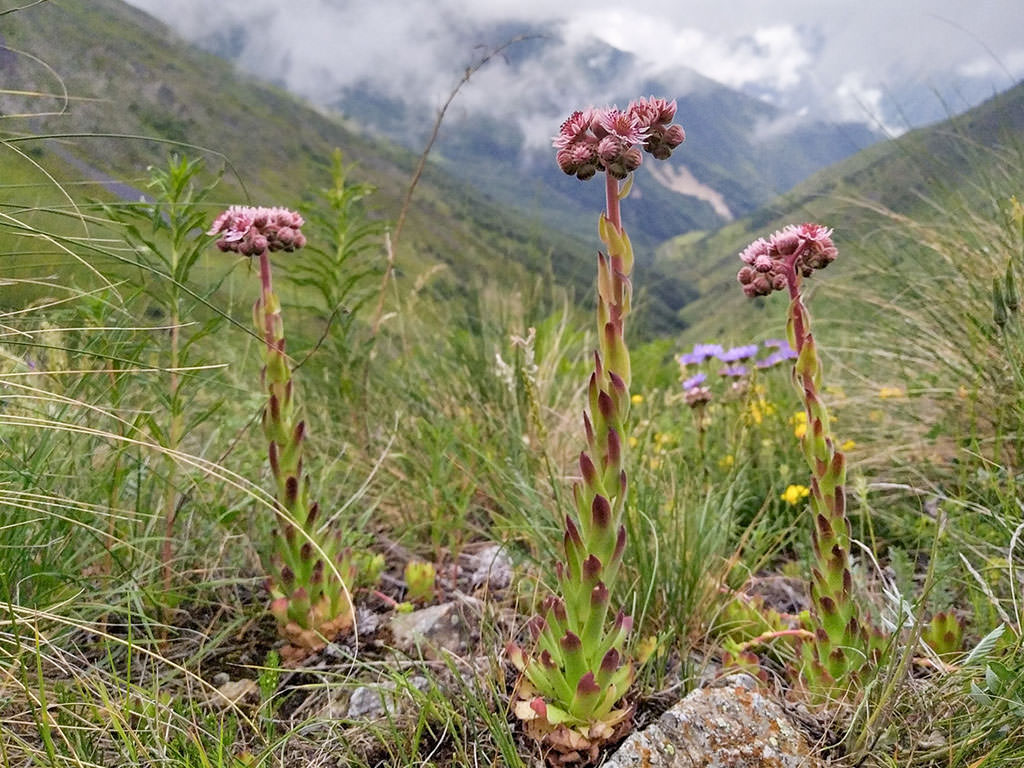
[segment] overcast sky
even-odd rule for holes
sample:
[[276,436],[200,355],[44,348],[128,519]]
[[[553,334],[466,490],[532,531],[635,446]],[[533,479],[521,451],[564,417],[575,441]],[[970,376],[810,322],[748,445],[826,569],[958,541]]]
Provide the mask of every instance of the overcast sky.
[[[823,119],[880,122],[895,133],[913,122],[961,110],[1024,77],[1024,12],[1019,0],[719,0],[712,2],[646,0],[630,8],[620,0],[592,0],[584,5],[544,0],[133,0],[128,1],[171,24],[188,39],[210,42],[227,29],[243,23],[250,32],[232,39],[240,65],[320,102],[329,90],[357,83],[370,84],[383,92],[437,107],[478,53],[472,45],[497,46],[508,33],[494,28],[493,21],[537,24],[563,41],[568,51],[577,50],[594,36],[636,56],[639,68],[628,76],[655,74],[684,88],[683,68],[691,68],[723,84],[766,98],[796,114],[816,114]],[[539,90],[572,94],[572,74],[550,57],[530,71],[502,72],[502,62],[492,62],[459,98],[464,108],[517,104]],[[537,121],[536,135],[552,133],[548,115],[534,108],[532,115],[520,114],[522,122]],[[581,99],[600,95],[581,92]]]

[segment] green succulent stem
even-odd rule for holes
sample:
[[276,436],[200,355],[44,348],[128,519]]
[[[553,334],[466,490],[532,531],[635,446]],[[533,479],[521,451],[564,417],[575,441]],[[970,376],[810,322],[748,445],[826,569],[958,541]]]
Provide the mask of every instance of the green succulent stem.
[[275,535],[268,585],[272,600],[271,607],[284,635],[296,645],[312,648],[332,638],[352,625],[352,606],[347,582],[354,576],[350,553],[341,546],[340,533],[327,531],[320,525],[318,504],[311,500],[310,483],[303,465],[305,443],[307,438],[306,425],[297,412],[291,368],[288,362],[280,302],[274,291],[269,252],[264,250],[258,254],[261,294],[254,307],[254,323],[263,339],[263,383],[268,397],[262,419],[263,431],[268,443],[268,457],[275,484],[275,498],[279,527]]
[[850,566],[851,529],[846,512],[846,460],[833,435],[827,406],[821,398],[822,370],[810,324],[810,317],[802,298],[800,277],[791,265],[785,273],[790,299],[787,327],[788,339],[797,356],[793,371],[793,383],[804,403],[807,429],[801,440],[803,453],[811,473],[810,502],[814,559],[810,590],[812,613],[804,619],[814,638],[802,643],[801,674],[802,682],[812,694],[826,696],[857,690],[865,681],[881,643],[881,635],[862,615],[854,596]]
[[599,221],[599,234],[606,250],[598,256],[598,292],[597,325],[599,344],[588,386],[589,407],[584,415],[586,446],[578,458],[582,480],[574,486],[575,510],[564,518],[563,562],[557,563],[557,592],[547,597],[532,624],[536,635],[536,650],[528,657],[516,648],[514,657],[521,658],[524,675],[544,703],[531,705],[546,712],[548,722],[577,727],[594,737],[629,716],[628,708],[615,709],[632,683],[636,672],[624,649],[632,620],[619,610],[609,625],[610,603],[622,561],[626,533],[622,521],[628,488],[624,466],[629,406],[630,358],[624,338],[625,322],[630,310],[633,255],[629,240],[620,222],[620,182],[608,175],[606,188],[607,206]]

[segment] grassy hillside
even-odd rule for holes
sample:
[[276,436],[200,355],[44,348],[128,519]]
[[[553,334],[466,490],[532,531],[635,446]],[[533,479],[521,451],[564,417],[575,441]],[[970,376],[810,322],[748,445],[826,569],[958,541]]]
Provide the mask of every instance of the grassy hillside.
[[[152,18],[115,0],[88,2],[51,2],[4,17],[1,65],[6,91],[0,98],[1,126],[6,143],[0,148],[4,182],[0,204],[54,207],[68,204],[65,194],[49,176],[96,198],[136,194],[150,165],[160,165],[170,151],[205,157],[209,169],[226,169],[217,204],[237,202],[302,206],[327,182],[331,151],[340,147],[347,161],[356,163],[355,179],[376,185],[375,215],[394,222],[417,160],[410,152],[362,137],[335,118],[324,115],[280,90],[241,76],[224,60],[193,49]],[[498,279],[504,284],[531,284],[537,274],[548,274],[588,296],[595,241],[583,242],[514,214],[429,163],[416,194],[396,256],[397,274],[409,283],[428,268],[446,266],[430,280],[440,295],[463,294],[470,284]],[[657,298],[649,303],[650,326],[671,329],[679,303],[667,289],[668,304]],[[98,178],[113,178],[123,186],[95,183]]]
[[[946,226],[956,226],[955,211],[986,206],[991,213],[997,213],[999,202],[1021,193],[1020,180],[1024,167],[1024,84],[1020,84],[964,114],[874,146],[819,173],[756,212],[711,233],[689,235],[669,241],[659,248],[656,264],[701,295],[681,311],[681,318],[689,327],[685,336],[694,340],[747,333],[763,316],[766,300],[746,300],[736,284],[735,274],[739,267],[738,252],[757,237],[767,235],[786,224],[812,220],[835,228],[836,241],[844,257],[814,282],[832,300],[824,304],[838,317],[847,317],[851,308],[840,300],[845,296],[862,294],[866,286],[878,287],[886,276],[879,271],[880,235],[894,228],[898,216],[946,219]],[[776,331],[781,321],[781,310],[774,322]]]

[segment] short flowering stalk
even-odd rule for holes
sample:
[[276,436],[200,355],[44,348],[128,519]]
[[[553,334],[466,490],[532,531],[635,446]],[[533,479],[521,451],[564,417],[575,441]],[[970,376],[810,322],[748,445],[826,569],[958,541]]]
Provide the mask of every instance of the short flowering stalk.
[[543,599],[539,615],[529,622],[535,645],[532,653],[510,644],[509,657],[523,674],[517,687],[516,715],[524,721],[527,732],[550,748],[547,759],[554,764],[595,762],[601,745],[619,738],[629,728],[633,707],[623,702],[636,674],[625,644],[633,622],[622,610],[613,611],[611,602],[627,541],[623,517],[627,493],[625,454],[630,398],[630,356],[623,332],[631,308],[633,252],[621,222],[620,203],[629,186],[619,184],[642,163],[642,149],[663,160],[684,140],[681,127],[671,124],[676,104],[653,98],[633,101],[625,112],[614,108],[576,112],[566,120],[554,141],[561,170],[585,180],[603,171],[606,177],[606,210],[599,218],[599,235],[606,249],[598,255],[598,348],[588,386],[589,407],[583,418],[587,446],[578,457],[581,480],[574,487],[575,510],[564,518],[563,561],[556,564],[557,592]]
[[766,240],[760,238],[739,254],[745,265],[737,276],[747,296],[767,295],[776,290],[788,290],[790,301],[787,325],[788,344],[796,353],[792,380],[803,401],[806,427],[800,437],[805,458],[811,471],[810,504],[814,522],[812,539],[815,559],[810,589],[813,614],[806,618],[815,640],[801,644],[800,682],[812,696],[820,697],[858,690],[872,673],[882,637],[861,613],[853,595],[850,562],[851,529],[846,513],[846,462],[832,433],[827,407],[821,398],[822,372],[808,313],[801,296],[801,280],[834,261],[838,253],[831,239],[831,230],[813,223],[787,227]]
[[216,220],[209,234],[219,234],[218,249],[258,258],[261,290],[253,310],[255,327],[263,340],[264,366],[261,377],[268,399],[262,415],[262,428],[267,441],[269,463],[275,483],[275,502],[279,525],[270,562],[267,586],[271,596],[270,610],[278,621],[281,634],[291,643],[290,656],[298,658],[320,648],[352,625],[353,611],[347,582],[354,576],[349,552],[341,546],[340,532],[329,533],[320,528],[320,506],[311,499],[310,482],[303,463],[307,432],[306,423],[297,412],[292,374],[285,349],[285,340],[280,302],[273,288],[270,251],[295,251],[306,243],[300,228],[304,222],[299,214],[280,208],[257,208],[233,206]]

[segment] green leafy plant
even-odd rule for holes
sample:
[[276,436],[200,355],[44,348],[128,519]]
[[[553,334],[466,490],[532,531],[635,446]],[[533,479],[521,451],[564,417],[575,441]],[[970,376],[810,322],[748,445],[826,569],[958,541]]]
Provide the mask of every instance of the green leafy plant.
[[164,527],[161,551],[162,581],[165,601],[171,601],[173,570],[175,525],[183,495],[178,483],[179,463],[175,455],[187,435],[198,425],[206,421],[218,406],[195,407],[195,376],[190,374],[202,364],[199,341],[213,333],[222,325],[223,317],[212,312],[206,320],[196,323],[195,318],[205,301],[205,297],[217,289],[219,283],[213,279],[201,294],[191,288],[191,275],[208,244],[202,234],[207,214],[205,204],[214,186],[201,184],[199,179],[203,166],[202,161],[173,155],[164,167],[151,167],[148,187],[153,195],[153,202],[105,207],[106,214],[119,225],[125,241],[133,251],[121,260],[136,269],[138,285],[151,302],[148,311],[164,320],[169,337],[169,347],[166,351],[167,388],[162,397],[160,413],[164,418],[149,417],[144,425],[162,447],[167,449],[161,505]]
[[386,221],[369,217],[365,203],[377,190],[370,184],[351,181],[354,165],[345,163],[341,151],[336,149],[332,156],[331,185],[321,191],[324,203],[310,214],[307,228],[315,231],[317,243],[308,244],[303,257],[289,272],[289,281],[317,297],[314,309],[327,319],[322,340],[328,350],[332,376],[345,396],[351,397],[361,380],[360,370],[366,359],[373,336],[360,337],[357,331],[360,309],[376,295],[375,285],[384,268],[384,260],[380,258],[383,248],[383,237],[388,228]]

